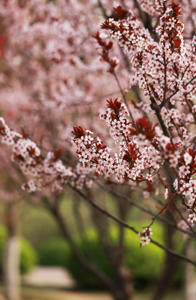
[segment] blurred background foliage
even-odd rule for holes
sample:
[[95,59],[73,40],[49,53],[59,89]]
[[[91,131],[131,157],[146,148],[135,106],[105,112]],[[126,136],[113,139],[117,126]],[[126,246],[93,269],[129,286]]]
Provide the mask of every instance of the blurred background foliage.
[[[21,257],[20,268],[23,275],[37,265],[44,266],[57,266],[66,268],[77,282],[78,288],[87,289],[103,289],[103,287],[96,277],[86,271],[77,261],[69,245],[63,237],[52,216],[43,208],[36,206],[29,205],[25,202],[20,205],[21,213]],[[79,250],[82,253],[87,257],[106,274],[110,276],[114,276],[114,271],[100,242],[98,234],[92,223],[88,206],[76,199],[73,201],[72,195],[63,198],[61,208],[65,218],[68,221]],[[161,249],[153,244],[146,246],[140,248],[140,241],[136,234],[129,230],[125,230],[125,235],[126,251],[123,259],[125,266],[131,270],[135,288],[139,290],[155,285],[164,265],[165,257],[165,252]],[[129,213],[132,226],[141,231],[142,227],[147,226],[146,221],[146,216],[133,207]],[[85,232],[79,232],[74,220],[74,202],[76,202],[81,212],[83,219],[85,219]],[[153,226],[153,238],[157,241],[164,244],[164,228],[161,222],[156,222]],[[173,287],[181,287],[183,282],[185,264],[180,261],[173,283]],[[2,274],[2,267],[3,251],[7,236],[6,226],[0,225],[0,259],[1,257],[0,270]],[[118,227],[111,221],[110,232],[110,239],[114,246],[117,241],[118,233]],[[178,241],[182,240],[182,236],[179,233],[175,236]],[[112,204],[113,199],[109,197],[105,202]],[[182,244],[178,243],[180,245],[178,251],[183,252]]]
[[[32,245],[27,239],[23,238],[21,238],[20,241],[20,249],[21,253],[20,262],[20,268],[21,274],[25,274],[38,264],[38,254],[37,252]],[[5,226],[1,225],[0,228],[0,271],[2,275],[3,262],[5,247],[7,240],[8,236],[8,232]]]
[[[135,288],[139,290],[147,288],[154,285],[161,272],[164,265],[165,257],[165,252],[153,244],[150,244],[146,247],[139,248],[138,236],[126,229],[125,237],[126,243],[126,254],[124,258],[124,263],[132,272]],[[92,274],[88,274],[82,266],[78,264],[68,244],[63,238],[58,237],[44,242],[38,250],[40,262],[40,265],[49,266],[60,266],[68,269],[78,284],[80,288],[91,289],[103,289],[103,287],[97,279]],[[101,245],[96,230],[91,229],[86,233],[87,236],[92,255],[91,260],[97,266],[105,273],[111,277],[115,275],[113,270]],[[180,263],[174,279],[173,286],[178,287],[182,285],[184,264]],[[154,236],[157,241],[164,244],[163,233],[163,228],[159,222],[154,227]],[[82,238],[78,237],[76,242],[81,253],[85,253],[86,243]],[[117,238],[117,228],[113,227],[111,229],[111,235],[114,240],[114,245]],[[135,227],[140,224],[134,223]]]

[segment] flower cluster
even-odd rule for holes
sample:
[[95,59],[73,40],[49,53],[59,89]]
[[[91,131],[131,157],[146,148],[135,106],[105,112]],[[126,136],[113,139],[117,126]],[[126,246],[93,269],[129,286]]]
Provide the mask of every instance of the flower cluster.
[[138,234],[138,237],[142,239],[141,240],[140,245],[142,246],[148,244],[149,244],[150,240],[150,235],[151,235],[153,234],[152,229],[147,227],[147,228],[143,230],[143,232]]
[[175,183],[175,188],[180,191],[184,198],[184,202],[187,208],[192,210],[193,213],[189,214],[188,222],[192,223],[196,220],[194,216],[195,216],[196,198],[196,181],[195,177],[196,171],[196,151],[192,149],[189,149],[188,153],[184,151],[183,155],[181,156],[179,164],[180,164],[179,171],[179,179],[178,183],[179,184]]
[[30,179],[27,182],[22,184],[22,189],[31,192],[35,192],[37,189],[40,190],[44,187],[50,186],[52,191],[61,191],[65,184],[69,182],[73,186],[79,188],[83,188],[84,184],[89,188],[92,182],[79,168],[77,171],[65,166],[60,158],[63,150],[59,149],[55,152],[48,152],[45,158],[42,156],[40,148],[31,140],[27,137],[25,133],[22,135],[10,130],[2,117],[0,120],[0,134],[2,137],[2,142],[12,146],[12,160],[21,170],[26,177]]
[[126,116],[128,115],[128,112],[124,104],[118,99],[113,100],[112,98],[109,100],[107,100],[108,105],[106,106],[108,107],[106,111],[101,113],[100,114],[100,119],[106,120],[105,121],[107,125],[110,129],[110,133],[116,144],[120,141],[124,141],[129,133],[132,127],[131,123],[129,121]]
[[9,128],[5,123],[4,119],[1,116],[0,118],[0,128],[1,142],[6,144],[9,145],[13,145],[15,143],[16,139],[22,137],[21,135],[14,131],[9,129]]
[[118,153],[114,153],[113,157],[110,153],[111,149],[105,146],[99,137],[96,138],[92,137],[93,133],[80,127],[74,127],[73,133],[74,135],[73,141],[76,147],[76,152],[82,165],[89,171],[93,171],[97,174],[107,178],[114,174],[117,181],[121,182],[142,181],[153,181],[153,174],[160,166],[161,156],[153,144],[154,139],[156,134],[155,127],[148,121],[146,117],[138,118],[134,124],[128,120],[127,116],[128,114],[126,107],[119,99],[111,99],[107,101],[107,110],[101,113],[100,118],[104,120],[109,127],[111,136],[114,139],[115,143],[118,147]]
[[[181,14],[180,8],[179,4],[172,2],[170,6],[168,6],[165,12],[160,18],[160,26],[158,26],[156,30],[159,35],[161,36],[160,41],[160,43],[164,45],[163,46],[165,49],[165,51],[169,51],[168,55],[172,55],[173,53],[177,53],[181,54],[184,52],[183,33],[184,27],[182,23],[180,22],[179,17]],[[166,43],[169,47],[165,47]]]

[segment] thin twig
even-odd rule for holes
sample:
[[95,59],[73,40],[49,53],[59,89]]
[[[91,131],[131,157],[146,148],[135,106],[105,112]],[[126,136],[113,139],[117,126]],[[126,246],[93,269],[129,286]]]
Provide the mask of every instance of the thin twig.
[[[112,188],[113,189],[107,188],[109,187],[104,186],[97,181],[94,181],[99,187],[108,192],[124,200],[130,204],[137,208],[145,213],[146,213],[154,217],[157,215],[150,210],[140,205],[130,198],[124,195]],[[195,237],[195,232],[192,233],[182,229],[176,226],[176,224],[167,219],[162,216],[159,215],[158,218],[161,222],[163,222],[181,232],[190,236],[191,237]]]
[[[129,229],[137,234],[140,232],[119,218],[110,213],[104,209],[87,196],[82,192],[76,188],[68,184],[69,187],[77,193],[84,199],[88,202],[94,207],[106,215],[110,218],[124,226],[124,227]],[[180,259],[184,260],[189,263],[195,266],[196,266],[196,262],[193,261],[184,255],[178,253],[163,245],[152,239],[150,239],[151,243],[155,244],[156,245],[167,252],[176,257]]]

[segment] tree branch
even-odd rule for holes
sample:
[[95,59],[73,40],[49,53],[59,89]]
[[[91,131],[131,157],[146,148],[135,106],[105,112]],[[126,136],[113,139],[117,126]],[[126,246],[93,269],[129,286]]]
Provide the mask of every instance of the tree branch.
[[[137,234],[140,232],[133,227],[129,225],[125,222],[117,217],[113,215],[100,206],[82,192],[69,184],[68,185],[69,187],[77,193],[84,199],[88,202],[94,207],[106,215],[110,218],[124,226],[124,227],[129,229]],[[150,238],[151,243],[152,243],[156,245],[167,252],[176,257],[180,259],[184,260],[189,263],[195,266],[196,266],[196,262],[193,261],[184,255],[178,253],[161,244],[154,240]]]

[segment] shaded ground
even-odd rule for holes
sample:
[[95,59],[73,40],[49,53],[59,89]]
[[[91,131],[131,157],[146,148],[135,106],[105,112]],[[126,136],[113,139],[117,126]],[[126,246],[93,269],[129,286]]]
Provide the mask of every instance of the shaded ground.
[[[22,300],[113,300],[111,296],[107,293],[102,293],[96,292],[92,293],[76,291],[67,291],[52,289],[23,287],[22,290]],[[151,300],[152,294],[149,292],[145,292],[141,293],[135,293],[134,300]],[[183,298],[182,293],[175,291],[167,295],[164,299],[165,300],[183,300]],[[0,300],[5,300],[5,299],[0,293]]]
[[[113,300],[111,296],[107,293],[93,292],[85,292],[65,290],[75,287],[75,283],[67,271],[61,268],[55,267],[54,268],[48,267],[40,267],[33,270],[28,274],[23,277],[22,282],[26,285],[22,287],[22,300]],[[174,291],[164,298],[164,300],[183,300],[183,296],[181,292]],[[151,300],[152,293],[148,292],[139,293],[137,292],[134,297],[134,300]],[[6,300],[0,294],[0,300]]]
[[74,292],[67,291],[51,290],[34,290],[25,288],[23,291],[23,300],[112,300],[112,299],[108,294],[98,293],[94,293]]
[[[52,290],[41,290],[25,288],[24,290],[23,288],[23,300],[112,300],[111,296],[109,294],[105,293],[94,293],[66,291]],[[182,295],[178,292],[173,292],[164,298],[164,300],[183,300]],[[150,300],[151,298],[151,294],[149,293],[136,293],[134,299],[135,300]]]

